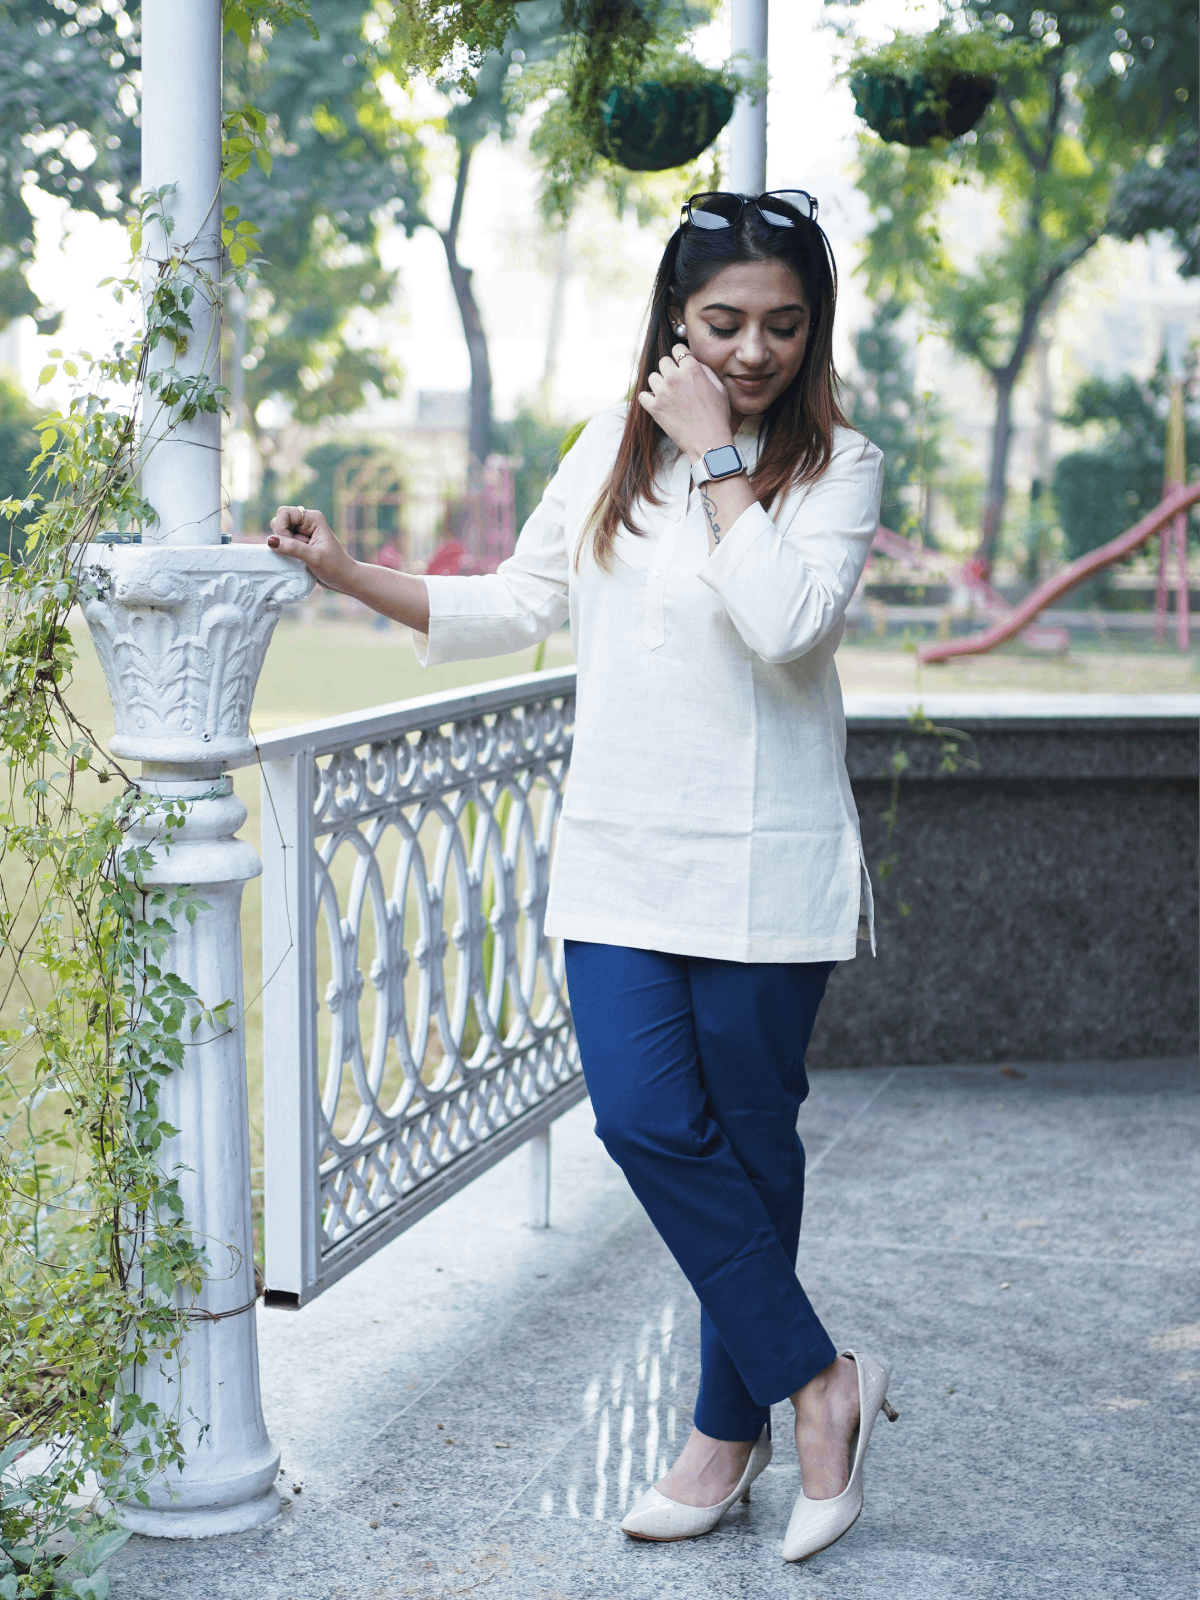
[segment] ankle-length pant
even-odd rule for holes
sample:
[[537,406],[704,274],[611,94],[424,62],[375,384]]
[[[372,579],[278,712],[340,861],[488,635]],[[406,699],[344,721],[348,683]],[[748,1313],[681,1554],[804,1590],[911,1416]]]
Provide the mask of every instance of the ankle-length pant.
[[565,950],[570,1001],[597,1132],[696,1292],[701,1305],[701,1386],[694,1413],[695,1426],[712,1438],[741,1441],[757,1439],[774,1403],[795,1392],[835,1359],[836,1351],[795,1274],[804,1189],[804,1150],[796,1130],[798,1109],[809,1090],[803,1059],[832,964],[748,964],[567,940]]

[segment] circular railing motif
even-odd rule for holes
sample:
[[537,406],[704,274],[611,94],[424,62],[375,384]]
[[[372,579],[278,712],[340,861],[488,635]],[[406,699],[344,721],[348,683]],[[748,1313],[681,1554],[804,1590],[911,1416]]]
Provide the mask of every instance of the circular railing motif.
[[327,982],[317,1010],[321,1052],[320,1146],[322,1250],[341,1246],[428,1180],[533,1109],[580,1071],[567,1005],[561,950],[552,947],[543,930],[551,851],[570,759],[574,697],[559,696],[318,758],[315,787],[315,903]]

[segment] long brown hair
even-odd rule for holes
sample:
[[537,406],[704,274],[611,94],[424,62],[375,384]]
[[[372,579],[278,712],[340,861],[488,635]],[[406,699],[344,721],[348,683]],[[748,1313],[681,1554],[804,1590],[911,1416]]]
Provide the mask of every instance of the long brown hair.
[[635,522],[636,503],[662,504],[654,482],[665,433],[635,398],[648,388],[648,378],[677,342],[669,313],[672,304],[680,307],[724,267],[738,263],[777,259],[792,267],[803,285],[811,311],[809,337],[799,373],[763,416],[760,426],[758,459],[751,480],[759,503],[769,511],[781,491],[813,481],[823,473],[831,458],[833,428],[848,425],[838,401],[832,342],[837,289],[836,265],[824,231],[806,219],[790,229],[771,226],[748,204],[734,226],[710,231],[687,225],[676,230],[667,245],[658,270],[649,307],[646,335],[622,437],[610,478],[598,498],[591,518],[593,557],[602,568],[610,568],[617,533],[623,528],[640,537],[645,533]]

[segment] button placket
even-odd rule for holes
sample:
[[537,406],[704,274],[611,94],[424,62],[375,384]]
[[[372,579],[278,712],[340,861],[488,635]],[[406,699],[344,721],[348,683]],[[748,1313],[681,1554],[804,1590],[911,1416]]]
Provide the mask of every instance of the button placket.
[[691,481],[690,466],[686,457],[681,457],[671,474],[670,501],[657,513],[664,520],[646,577],[643,623],[643,640],[648,649],[657,649],[663,644],[665,637],[665,592],[667,576],[676,554],[688,510]]

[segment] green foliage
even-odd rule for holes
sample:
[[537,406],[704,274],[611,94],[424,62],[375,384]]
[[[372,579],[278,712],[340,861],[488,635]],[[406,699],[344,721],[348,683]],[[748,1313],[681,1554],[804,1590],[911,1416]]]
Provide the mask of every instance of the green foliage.
[[[958,352],[979,364],[992,382],[998,397],[992,467],[980,554],[990,563],[1003,520],[1010,397],[1035,339],[1039,320],[1065,278],[1110,225],[1121,177],[1152,156],[1151,140],[1175,140],[1195,104],[1196,50],[1173,48],[1195,37],[1196,17],[1189,0],[1143,0],[1121,9],[1086,0],[1051,13],[1023,1],[995,14],[979,0],[967,0],[958,13],[962,23],[1010,57],[996,97],[974,134],[928,150],[901,150],[862,135],[860,182],[873,214],[863,266],[872,294],[885,290],[924,302],[932,322]],[[947,202],[957,184],[974,184],[991,198],[999,227],[996,241],[972,259],[952,250],[942,222]]]
[[543,167],[542,210],[550,221],[569,215],[577,191],[599,176],[617,207],[646,189],[619,164],[603,113],[613,85],[651,84],[721,90],[734,95],[745,85],[765,90],[763,75],[733,62],[715,71],[697,62],[686,47],[687,34],[696,19],[690,11],[666,16],[655,37],[635,51],[623,53],[593,110],[588,107],[575,76],[581,47],[575,46],[532,71],[527,71],[509,92],[520,108],[545,100],[543,117],[531,136],[531,148]]
[[[30,486],[28,468],[37,444],[36,422],[37,415],[24,393],[13,379],[0,375],[0,500],[23,500]],[[23,521],[19,519],[0,521],[0,556],[6,555],[15,558],[19,555],[24,539]]]
[[[182,1461],[179,1413],[166,1415],[139,1395],[131,1379],[147,1361],[177,1361],[191,1301],[204,1281],[208,1259],[187,1225],[174,1173],[162,1170],[162,1146],[175,1132],[159,1111],[160,1086],[183,1062],[197,1031],[227,1028],[229,1002],[208,1006],[165,962],[172,932],[208,908],[188,891],[153,888],[146,876],[185,821],[186,803],[146,795],[102,752],[71,709],[71,607],[100,592],[103,570],[87,566],[88,543],[100,529],[144,526],[154,518],[136,481],[139,407],[148,392],[169,406],[167,424],[219,407],[223,391],[209,379],[147,369],[151,350],[185,345],[195,296],[223,294],[176,244],[155,277],[142,328],[98,358],[52,355],[42,381],[61,369],[73,386],[66,409],[41,418],[28,491],[0,505],[0,514],[27,518],[24,559],[0,556],[0,743],[5,781],[0,788],[0,1595],[26,1600],[65,1585],[83,1600],[108,1593],[101,1563],[123,1539],[84,1488],[93,1473],[110,1507],[146,1495],[145,1483]],[[136,258],[112,290],[119,303],[141,294],[147,263],[136,255],[149,222],[171,231],[166,189],[142,196],[131,229]],[[80,802],[83,774],[118,786],[116,798],[92,811]],[[38,1471],[22,1471],[25,1452],[40,1447]],[[64,1561],[60,1535],[77,1541]]]
[[363,0],[313,0],[304,17],[317,31],[277,28],[264,48],[255,40],[227,44],[225,59],[227,153],[241,208],[255,218],[253,274],[248,287],[246,355],[243,370],[248,421],[257,432],[253,413],[267,396],[282,395],[299,421],[309,424],[361,408],[371,388],[384,395],[397,392],[401,373],[392,357],[352,337],[357,309],[385,307],[393,292],[397,275],[383,267],[379,250],[383,229],[395,217],[411,232],[419,224],[425,187],[424,154],[417,126],[396,120],[387,110],[376,82],[383,58],[363,35],[364,18],[374,9]]
[[[549,420],[526,407],[519,410],[511,421],[499,423],[495,430],[496,448],[516,460],[514,475],[515,520],[518,532],[537,505],[547,484],[555,472],[564,449],[564,430],[561,422]],[[583,429],[581,424],[567,435],[571,441]]]
[[262,33],[264,29],[272,30],[303,22],[314,39],[318,37],[318,29],[310,11],[309,0],[222,0],[222,17],[225,31],[234,35],[244,47],[249,47],[253,37]]
[[391,60],[399,82],[407,83],[411,75],[420,74],[435,82],[444,82],[471,96],[475,91],[475,78],[488,51],[500,51],[509,32],[518,25],[519,11],[515,0],[393,0],[387,17]]
[[903,492],[909,485],[928,483],[942,462],[938,439],[945,423],[935,396],[916,392],[912,355],[897,326],[905,308],[902,301],[893,296],[875,303],[871,323],[854,336],[856,370],[850,382],[850,420],[884,452],[885,472],[880,518],[882,525],[907,536],[919,534],[918,515]]
[[[1118,536],[1161,501],[1165,476],[1168,384],[1163,363],[1147,383],[1126,375],[1114,381],[1094,376],[1079,386],[1070,409],[1060,420],[1065,426],[1102,433],[1098,445],[1062,456],[1056,466],[1054,490],[1068,554],[1072,560]],[[1200,448],[1200,419],[1195,398],[1195,376],[1193,370],[1191,403],[1185,406],[1185,459],[1194,461]]]
[[0,9],[0,326],[23,314],[35,317],[42,332],[53,333],[62,314],[42,304],[26,280],[34,250],[34,222],[24,194],[29,185],[68,201],[73,208],[104,217],[121,211],[137,181],[139,133],[133,120],[137,106],[135,80],[140,58],[136,11],[76,5],[75,0],[8,0]]
[[1189,129],[1164,148],[1155,150],[1120,178],[1115,190],[1108,220],[1109,232],[1124,240],[1155,231],[1167,232],[1183,256],[1177,268],[1183,277],[1200,276],[1200,151],[1195,131]]
[[861,74],[896,77],[910,83],[918,76],[942,86],[949,77],[960,74],[994,77],[1007,76],[1022,67],[1033,66],[1041,56],[1042,46],[1028,41],[1012,41],[995,20],[986,20],[982,26],[963,31],[946,18],[928,33],[895,32],[892,40],[881,46],[859,45],[854,51],[842,76],[851,77]]

